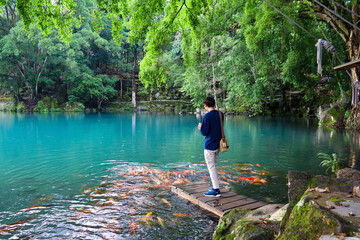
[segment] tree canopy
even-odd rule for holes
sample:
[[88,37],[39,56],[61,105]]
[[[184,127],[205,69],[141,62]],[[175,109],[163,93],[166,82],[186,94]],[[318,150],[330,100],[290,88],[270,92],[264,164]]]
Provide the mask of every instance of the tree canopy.
[[[6,6],[13,9],[15,4],[24,26],[28,33],[34,32],[37,27],[46,35],[51,37],[49,45],[53,46],[52,40],[66,49],[65,74],[70,79],[67,85],[72,89],[82,86],[100,86],[96,82],[102,79],[102,87],[113,86],[109,78],[97,77],[92,84],[81,83],[81,79],[90,79],[91,73],[106,74],[96,63],[105,63],[97,60],[103,58],[111,62],[124,57],[117,58],[119,51],[137,45],[144,46],[144,52],[139,59],[140,63],[139,78],[149,92],[159,87],[175,87],[190,98],[196,105],[200,105],[204,96],[212,93],[223,106],[241,111],[246,110],[259,113],[276,102],[279,109],[286,108],[291,109],[292,100],[301,95],[304,107],[309,102],[318,101],[317,105],[338,98],[343,90],[348,90],[351,83],[343,72],[332,72],[332,66],[338,63],[336,59],[353,60],[358,56],[359,39],[359,31],[353,27],[357,24],[360,5],[357,1],[309,1],[215,0],[141,0],[86,0],[78,1],[36,0],[11,2],[2,0],[0,4],[4,5],[3,16],[7,15]],[[334,45],[338,54],[336,58],[328,53],[324,53],[323,59],[324,75],[333,80],[321,85],[325,77],[316,73],[316,41],[313,37],[326,39]],[[35,77],[27,84],[33,89],[50,79]],[[308,31],[308,33],[299,28],[268,4],[269,2]],[[47,48],[37,62],[40,67],[47,55],[53,54]],[[358,79],[356,70],[351,71],[353,79]],[[81,70],[73,71],[77,66],[81,62]],[[76,99],[80,97],[72,94],[75,90],[68,93]],[[328,96],[321,96],[323,90],[327,91]],[[10,39],[6,49],[12,49]],[[131,67],[127,67],[127,74],[131,74]],[[38,66],[34,73],[41,71]],[[16,85],[15,77],[11,84]],[[93,99],[88,96],[86,101]],[[342,18],[350,20],[345,22]]]

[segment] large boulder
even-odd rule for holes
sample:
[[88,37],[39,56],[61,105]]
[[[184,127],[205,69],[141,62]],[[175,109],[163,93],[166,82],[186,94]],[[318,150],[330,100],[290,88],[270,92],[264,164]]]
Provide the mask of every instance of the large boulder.
[[297,201],[299,199],[306,189],[309,181],[311,179],[311,175],[308,174],[304,172],[290,171],[288,173],[288,194],[289,202]]
[[284,218],[283,223],[284,227],[280,235],[276,239],[278,240],[299,239],[319,239],[322,235],[338,233],[348,233],[356,230],[356,228],[349,222],[337,215],[332,212],[328,209],[323,207],[314,201],[312,197],[305,194],[301,199],[292,209],[288,218]]
[[340,178],[354,180],[360,180],[360,171],[357,170],[352,168],[346,168],[339,170],[337,173],[337,178]]

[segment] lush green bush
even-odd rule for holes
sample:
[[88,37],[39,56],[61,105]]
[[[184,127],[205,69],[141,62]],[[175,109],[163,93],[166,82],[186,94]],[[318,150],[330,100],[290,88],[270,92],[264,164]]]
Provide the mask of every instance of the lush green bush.
[[70,103],[68,102],[65,107],[64,110],[68,112],[80,112],[84,111],[85,107],[82,103],[78,102],[74,102]]
[[0,105],[0,110],[3,111],[11,111],[15,112],[17,109],[16,107],[17,105],[15,100],[11,100],[11,101],[6,103],[1,106]]
[[38,112],[48,112],[48,109],[43,101],[39,101],[37,105],[34,109],[33,111]]
[[16,109],[17,112],[25,112],[26,110],[25,104],[23,102],[19,102],[21,103],[17,104]]

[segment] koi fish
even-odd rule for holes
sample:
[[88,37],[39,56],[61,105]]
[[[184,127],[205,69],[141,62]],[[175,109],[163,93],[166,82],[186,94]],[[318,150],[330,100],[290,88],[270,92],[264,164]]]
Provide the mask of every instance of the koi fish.
[[144,191],[148,191],[144,188],[138,188],[136,189],[131,190],[128,192],[129,194],[132,193]]
[[42,202],[48,201],[54,198],[54,196],[41,196],[36,198],[33,200],[37,200],[39,204],[44,203]]
[[268,182],[266,180],[262,179],[253,179],[255,180],[251,180],[250,183],[251,184],[258,183],[265,184]]
[[148,226],[151,227],[150,222],[151,217],[152,219],[153,214],[154,213],[150,212],[148,213],[147,213],[145,217],[140,217],[141,220],[145,221]]
[[243,167],[248,166],[249,166],[253,167],[254,165],[253,164],[239,163],[234,163],[234,165],[243,166]]
[[40,205],[35,205],[28,207],[19,211],[19,212],[23,212],[31,209],[40,207]]
[[233,170],[237,170],[246,171],[250,171],[253,169],[251,168],[238,167],[234,167]]
[[190,215],[187,213],[173,213],[174,216],[179,217],[184,217]]
[[85,175],[79,174],[74,174],[71,176],[81,177],[85,177]]
[[261,165],[257,163],[256,166],[261,167]]
[[86,214],[91,213],[91,210],[89,209],[79,209],[76,211],[81,212]]
[[223,169],[227,169],[231,167],[229,166],[223,166],[219,168]]
[[219,179],[219,182],[226,185],[231,185],[227,182]]
[[237,181],[245,181],[243,180],[251,181],[256,179],[253,177],[240,177],[242,178],[238,178]]
[[129,211],[131,215],[136,215],[136,211],[134,207],[132,209],[131,207]]
[[22,228],[22,224],[29,222],[36,218],[37,217],[29,217],[31,218],[22,219],[10,224],[1,226],[0,229],[0,236],[3,235],[7,235],[17,230]]
[[162,227],[165,228],[165,226],[163,220],[158,216],[157,215],[157,219]]
[[134,222],[130,224],[130,226],[132,229],[133,230],[128,233],[130,234],[134,233],[137,228],[136,222],[135,224]]
[[162,198],[161,200],[166,204],[167,204],[171,207],[172,207],[171,203],[169,203],[166,199]]
[[204,175],[202,175],[201,178],[202,178],[202,182],[206,182],[206,181],[208,177]]
[[[237,181],[230,179],[226,178],[222,178],[224,181],[229,182],[237,183],[235,182]],[[227,183],[227,184],[228,184],[229,183]]]
[[226,173],[222,168],[219,172],[218,170],[218,174],[226,174]]

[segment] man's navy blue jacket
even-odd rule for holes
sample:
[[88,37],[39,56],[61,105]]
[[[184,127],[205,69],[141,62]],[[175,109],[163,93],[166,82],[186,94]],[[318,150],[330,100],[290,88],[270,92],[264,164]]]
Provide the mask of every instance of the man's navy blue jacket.
[[[201,128],[200,127],[200,132],[204,137],[205,135],[204,145],[204,149],[211,150],[215,150],[219,148],[219,143],[222,137],[221,126],[219,112],[216,110],[212,110],[204,115]],[[224,116],[222,112],[222,120],[224,120]]]

